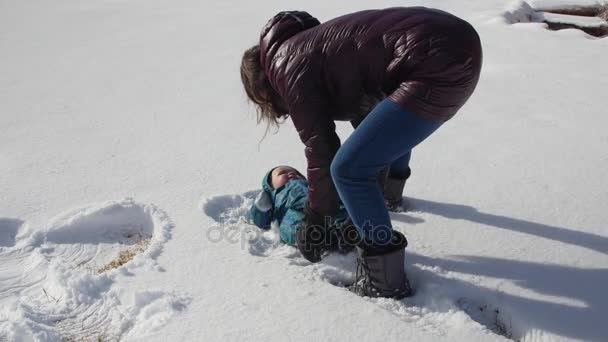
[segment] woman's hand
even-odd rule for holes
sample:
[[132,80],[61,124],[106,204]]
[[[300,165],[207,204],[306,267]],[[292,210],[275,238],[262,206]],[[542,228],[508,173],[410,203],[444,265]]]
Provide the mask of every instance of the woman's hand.
[[298,229],[296,235],[296,245],[305,259],[314,263],[320,261],[326,252],[330,250],[331,245],[330,236],[326,224],[330,224],[331,218],[327,219],[310,208],[308,201],[304,207],[305,219],[301,226]]
[[338,222],[330,216],[321,215],[314,211],[307,203],[304,210],[305,214],[305,221],[298,229],[296,236],[296,245],[304,257],[311,262],[319,262],[325,254],[332,251],[343,253],[349,253],[359,242],[359,235],[355,227],[349,217]]

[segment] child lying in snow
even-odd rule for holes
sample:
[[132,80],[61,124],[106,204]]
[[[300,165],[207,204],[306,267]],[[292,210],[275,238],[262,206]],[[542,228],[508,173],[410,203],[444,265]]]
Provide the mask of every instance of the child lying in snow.
[[[308,183],[305,177],[294,168],[287,166],[278,166],[271,169],[264,177],[262,181],[262,190],[255,199],[250,211],[250,216],[254,224],[262,229],[270,229],[271,221],[278,221],[280,240],[284,243],[294,246],[296,245],[296,234],[298,229],[305,221],[304,209],[308,198]],[[345,209],[341,207],[338,215],[332,218],[330,232],[325,232],[326,240],[330,246],[326,249],[344,252],[351,250],[354,246],[349,246],[343,241],[342,230],[344,225],[349,219]]]

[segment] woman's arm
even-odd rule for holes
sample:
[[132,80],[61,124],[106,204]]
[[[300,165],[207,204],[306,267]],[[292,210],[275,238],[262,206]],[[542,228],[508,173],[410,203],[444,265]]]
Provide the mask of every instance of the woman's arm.
[[336,126],[332,118],[330,106],[320,60],[312,53],[290,53],[285,52],[276,55],[268,71],[269,80],[288,108],[292,120],[301,140],[305,146],[305,154],[308,163],[307,174],[309,185],[309,206],[313,211],[322,216],[335,214],[339,206],[338,197],[330,173],[330,165],[340,145],[340,140],[335,131]]
[[316,101],[310,100],[291,109],[291,118],[305,147],[305,154],[307,161],[307,175],[309,186],[309,208],[321,216],[333,216],[339,207],[339,199],[330,172],[331,163],[340,145],[340,140],[335,131],[335,124],[327,111],[326,105]]

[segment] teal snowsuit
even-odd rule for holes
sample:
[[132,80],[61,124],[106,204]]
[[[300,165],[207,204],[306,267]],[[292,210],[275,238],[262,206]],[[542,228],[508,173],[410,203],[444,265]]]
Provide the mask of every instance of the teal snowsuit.
[[[265,230],[270,229],[272,221],[278,221],[280,240],[285,243],[291,245],[295,245],[297,228],[305,221],[304,209],[308,198],[308,182],[304,179],[293,179],[277,189],[273,189],[270,183],[270,177],[273,167],[264,177],[262,181],[262,191],[259,193],[250,210],[250,217],[254,224],[260,228]],[[333,226],[340,227],[347,217],[347,212],[341,205],[339,213],[334,219]]]

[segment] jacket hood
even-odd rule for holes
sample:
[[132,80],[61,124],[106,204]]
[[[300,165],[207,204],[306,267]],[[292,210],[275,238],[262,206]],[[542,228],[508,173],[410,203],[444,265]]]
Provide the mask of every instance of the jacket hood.
[[262,187],[263,191],[267,192],[268,194],[272,196],[274,192],[274,190],[271,185],[271,181],[270,177],[272,172],[276,167],[274,167],[268,171],[265,175],[262,181]]
[[[271,180],[271,175],[272,171],[278,167],[285,166],[283,165],[279,165],[270,169],[264,176],[262,180],[262,190],[266,192],[271,195],[275,195],[273,194],[279,189],[275,189],[272,187]],[[307,184],[308,183],[305,176],[296,169],[293,169],[304,179],[294,181],[302,181]]]
[[261,65],[266,68],[268,60],[272,59],[281,44],[298,33],[321,24],[318,20],[305,11],[285,11],[277,14],[269,20],[262,30],[260,38]]
[[[274,203],[274,201],[278,191],[290,191],[291,187],[296,183],[302,183],[306,187],[308,186],[308,182],[305,177],[305,176],[301,174],[297,169],[296,172],[301,175],[302,179],[292,179],[285,185],[276,189],[273,188],[271,184],[271,175],[272,171],[278,167],[281,167],[281,164],[270,169],[264,176],[262,180],[262,190],[270,195]],[[289,190],[285,190],[286,187]]]

